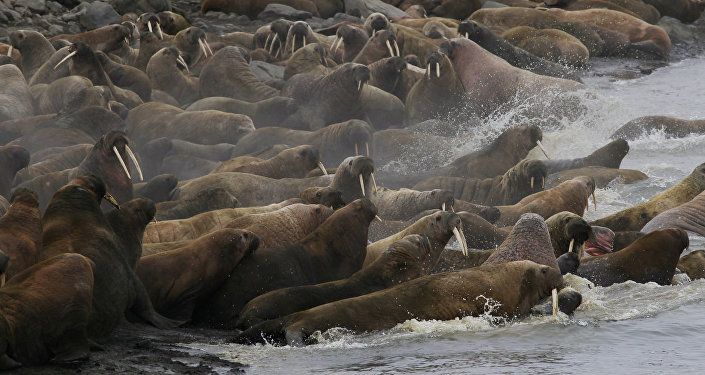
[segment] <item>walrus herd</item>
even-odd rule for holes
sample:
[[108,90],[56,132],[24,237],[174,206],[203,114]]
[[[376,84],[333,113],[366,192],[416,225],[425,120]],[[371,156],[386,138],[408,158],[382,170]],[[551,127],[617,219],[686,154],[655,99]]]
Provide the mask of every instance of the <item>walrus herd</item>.
[[[170,330],[185,325],[233,331],[233,343],[314,344],[315,332],[340,327],[359,332],[389,329],[409,319],[449,319],[486,314],[485,300],[498,302],[491,315],[517,319],[542,311],[549,297],[550,311],[571,314],[583,298],[564,284],[562,275],[573,273],[601,286],[628,281],[670,284],[675,273],[686,272],[692,279],[705,277],[705,257],[698,251],[680,258],[689,245],[688,232],[705,235],[705,163],[680,182],[641,204],[588,223],[582,215],[597,203],[594,191],[611,183],[631,183],[649,178],[641,171],[620,169],[632,138],[657,129],[675,138],[705,132],[703,121],[653,117],[632,120],[614,133],[613,141],[587,155],[554,161],[542,144],[544,132],[554,130],[589,109],[580,103],[587,91],[577,71],[595,56],[665,59],[671,50],[670,36],[656,24],[662,14],[692,23],[705,7],[696,0],[562,0],[484,1],[202,0],[201,10],[234,13],[255,19],[274,4],[290,7],[304,15],[333,19],[323,29],[298,18],[252,22],[250,29],[219,35],[206,32],[175,12],[123,13],[121,23],[49,38],[33,30],[13,30],[0,48],[0,145],[0,370],[41,364],[74,365],[87,359],[124,319]],[[477,129],[485,120],[515,109],[519,113],[502,132],[488,137]],[[533,149],[543,152],[547,159],[528,158]]]

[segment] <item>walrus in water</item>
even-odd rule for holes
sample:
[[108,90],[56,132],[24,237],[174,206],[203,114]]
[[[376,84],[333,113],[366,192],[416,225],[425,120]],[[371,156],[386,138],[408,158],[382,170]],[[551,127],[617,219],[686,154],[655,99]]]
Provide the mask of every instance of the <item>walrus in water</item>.
[[691,280],[693,280],[705,278],[705,250],[698,250],[690,253],[684,256],[679,260],[677,265],[677,269],[687,274]]
[[438,189],[444,189],[452,192],[454,198],[482,205],[511,205],[532,194],[542,191],[544,187],[544,182],[547,175],[544,163],[538,160],[524,159],[502,175],[487,179],[451,177],[436,177],[425,180],[414,185],[413,189],[419,190]]
[[320,284],[285,288],[272,291],[255,298],[245,305],[236,324],[236,328],[244,330],[264,321],[281,317],[328,303],[371,293],[417,278],[429,272],[424,268],[425,260],[430,254],[430,244],[426,235],[409,235],[395,242],[369,266],[353,274],[349,278]]
[[10,279],[27,268],[37,263],[42,246],[42,228],[37,196],[34,192],[24,189],[17,189],[12,195],[7,213],[0,217],[0,250],[8,256],[10,261],[2,276],[3,280]]
[[7,197],[9,197],[15,175],[21,170],[28,166],[30,159],[30,155],[27,149],[20,146],[10,145],[5,146],[0,146],[0,195]]
[[42,218],[43,232],[42,241],[44,245],[39,259],[47,259],[59,254],[77,252],[84,254],[95,263],[95,284],[93,292],[93,308],[89,318],[87,332],[91,338],[98,340],[106,339],[128,310],[159,328],[173,328],[180,323],[165,318],[155,312],[143,285],[134,272],[133,267],[123,253],[120,241],[101,211],[98,203],[105,197],[117,206],[117,201],[106,193],[105,184],[97,176],[88,175],[76,178],[67,185],[57,191]]
[[630,121],[623,125],[612,134],[611,139],[620,138],[633,140],[656,131],[663,132],[667,138],[681,138],[693,134],[701,134],[705,133],[705,120],[687,120],[664,116],[643,116]]
[[572,70],[559,64],[544,59],[536,56],[520,48],[514,46],[496,34],[488,27],[480,23],[473,21],[463,21],[458,25],[457,32],[460,37],[464,37],[471,40],[495,55],[500,57],[515,67],[527,70],[537,74],[573,80],[577,82],[582,82],[578,74]]
[[619,251],[603,255],[582,259],[580,265],[575,274],[591,281],[596,285],[604,287],[630,280],[640,283],[656,282],[661,285],[670,285],[681,254],[689,244],[688,234],[682,229],[667,229],[652,232],[642,237],[627,247]]
[[621,169],[592,166],[575,169],[571,169],[551,174],[546,178],[546,188],[552,188],[565,181],[581,176],[587,176],[592,177],[595,181],[597,188],[604,188],[613,182],[623,184],[630,184],[650,178],[641,171],[630,169]]
[[223,229],[209,235],[215,240],[205,246],[201,241],[198,247],[189,246],[174,250],[143,257],[138,261],[135,271],[142,282],[156,311],[169,318],[180,320],[190,320],[194,308],[202,303],[228,278],[230,273],[243,258],[253,253],[259,247],[259,240],[256,235],[248,231],[236,229]]
[[487,301],[497,302],[498,307],[488,313],[494,316],[513,318],[528,315],[532,307],[562,283],[562,277],[556,269],[529,261],[520,261],[483,266],[465,270],[425,276],[382,291],[330,303],[256,325],[235,337],[234,342],[245,343],[267,342],[277,344],[304,345],[312,342],[311,334],[318,330],[322,332],[334,327],[340,327],[359,332],[388,329],[409,319],[426,320],[445,320],[487,314],[486,307]]
[[677,228],[692,232],[701,236],[705,236],[705,209],[703,205],[705,204],[705,192],[702,192],[688,202],[660,213],[648,222],[639,232],[650,233],[657,230],[672,228]]
[[368,225],[376,215],[376,209],[369,199],[357,200],[338,210],[314,231],[297,244],[283,248],[262,249],[242,261],[233,271],[230,277],[211,297],[208,301],[196,309],[193,320],[195,324],[226,327],[232,327],[246,303],[256,297],[269,291],[286,287],[315,284],[348,277],[361,268],[365,255]]
[[616,232],[621,231],[638,231],[645,226],[648,222],[659,214],[665,211],[679,206],[693,199],[705,189],[705,163],[696,167],[691,174],[674,186],[660,193],[655,195],[648,201],[639,205],[623,210],[603,218],[590,222],[594,225],[606,227]]
[[529,260],[559,270],[546,223],[542,217],[536,214],[530,213],[526,213],[521,216],[514,226],[508,237],[504,241],[483,264],[484,265],[504,263],[513,261],[524,260]]
[[94,289],[94,262],[79,254],[62,254],[30,267],[18,274],[0,289],[0,353],[0,369],[6,370],[25,365],[39,365],[50,361],[54,364],[72,365],[87,359],[90,352],[89,341],[86,336]]
[[589,166],[600,166],[610,168],[619,168],[622,161],[629,151],[629,147],[628,142],[622,139],[618,139],[609,143],[583,158],[569,159],[548,160],[544,161],[549,174],[556,173],[565,170],[581,168]]

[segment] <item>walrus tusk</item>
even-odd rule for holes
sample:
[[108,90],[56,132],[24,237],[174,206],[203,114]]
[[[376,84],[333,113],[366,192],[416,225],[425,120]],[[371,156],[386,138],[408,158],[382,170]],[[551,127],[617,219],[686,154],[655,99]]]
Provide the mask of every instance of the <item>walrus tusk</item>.
[[366,197],[365,190],[364,182],[362,174],[359,174],[359,178],[360,186],[362,191],[362,195]]
[[531,177],[530,182],[530,188],[533,189],[534,187],[534,177]]
[[306,35],[302,36],[303,40],[303,44],[302,48],[306,46],[306,36],[304,36]]
[[545,179],[546,178],[542,177],[541,188],[544,189],[545,185]]
[[293,55],[295,51],[295,44],[296,40],[296,36],[294,33],[293,37],[291,49],[291,54]]
[[373,29],[373,32],[371,37],[374,37],[376,33],[377,30],[375,29]]
[[358,91],[361,91],[363,83],[361,79],[359,82],[358,80]]
[[274,37],[271,42],[269,49],[269,54],[272,55],[274,49],[274,45],[278,38],[278,34],[274,34]]
[[366,156],[368,157],[370,156],[369,147],[369,143],[367,142],[365,143],[366,151]]
[[436,74],[437,78],[440,78],[440,63],[436,63]]
[[462,229],[462,223],[461,223],[458,228],[460,235],[462,241],[461,244],[465,249],[466,253],[470,252],[468,250],[467,242],[466,238]]
[[114,197],[110,194],[106,192],[103,197],[103,198],[111,204],[117,209],[119,210],[120,208],[118,203]]
[[203,53],[204,53],[204,57],[208,57],[208,54],[203,42],[202,39],[198,39],[199,46],[200,46]]
[[548,159],[550,160],[551,159],[547,151],[542,144],[540,140],[537,140],[536,143],[538,146],[542,151],[547,158]]
[[400,56],[400,51],[397,43],[395,39],[394,41],[394,44],[397,56],[399,56],[400,58],[401,54]]
[[177,62],[186,70],[187,74],[191,74],[190,73],[188,66],[182,56],[179,55],[177,58]]
[[322,162],[319,161],[318,164],[318,166],[324,175],[328,175],[328,173],[324,166]]
[[271,37],[272,39],[272,34],[274,33],[270,32],[268,35],[264,45],[264,49],[268,49],[269,44],[270,40]]
[[110,109],[108,110],[112,112],[112,107],[110,103],[110,101],[107,102],[107,108]]
[[465,34],[465,38],[468,39],[469,39],[469,34],[467,31]]
[[152,26],[151,21],[148,21],[148,30],[151,32],[153,32],[153,30]]
[[446,202],[442,203],[441,210],[444,211],[446,210],[446,203],[444,203]]
[[414,65],[407,63],[406,66],[408,70],[421,74],[426,73],[427,70],[422,69]]
[[375,219],[381,222],[383,222],[383,220],[377,215],[375,215]]
[[557,289],[553,288],[555,289],[552,289],[552,315],[555,316],[557,315],[558,311],[558,302]]
[[371,173],[371,180],[373,184],[373,188],[374,190],[372,191],[376,193],[377,189],[376,181],[375,180],[374,175],[375,174]]
[[159,23],[156,23],[157,30],[158,32],[158,36],[160,40],[163,39],[163,34]]
[[462,250],[463,255],[467,256],[468,254],[467,248],[467,244],[462,241],[462,238],[460,232],[459,232],[457,227],[453,227],[453,233],[456,239],[461,247],[461,252]]
[[13,50],[13,48],[15,47],[11,46],[8,48],[7,55],[9,57],[11,57]]
[[391,57],[395,57],[395,55],[390,43],[388,39],[386,42],[386,45],[391,56]]
[[123,159],[122,158],[117,149],[116,146],[112,146],[114,147],[112,148],[120,163],[128,178],[129,179],[131,180],[132,178]]
[[573,252],[574,243],[575,239],[573,238],[572,238],[569,245],[569,248],[568,253]]
[[130,43],[127,37],[124,38],[125,43],[126,43],[129,47]]
[[354,148],[355,152],[355,156],[357,156],[359,154],[358,150],[358,146],[355,142]]
[[426,75],[429,80],[431,77],[431,68],[430,64],[428,65],[427,66],[426,71]]
[[141,170],[141,168],[134,154],[127,144],[126,146],[125,144],[125,148],[128,154],[136,168],[137,169],[140,180],[141,181],[143,181],[143,174]]
[[66,61],[72,57],[78,52],[76,51],[74,51],[70,53],[64,58],[55,65],[53,69],[55,70]]
[[203,43],[210,54],[212,57],[214,54],[208,43],[206,38],[204,36],[203,41]]
[[593,190],[592,194],[594,205],[595,211],[597,211],[597,206],[595,193]]
[[340,37],[336,36],[336,38],[330,49],[331,53],[335,53],[337,50],[338,46],[337,46],[341,39]]

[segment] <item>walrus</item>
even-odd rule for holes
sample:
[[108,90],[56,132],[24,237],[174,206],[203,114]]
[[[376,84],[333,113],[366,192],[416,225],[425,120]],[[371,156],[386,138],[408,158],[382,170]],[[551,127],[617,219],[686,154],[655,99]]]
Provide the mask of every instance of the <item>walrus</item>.
[[308,23],[301,21],[293,22],[288,29],[283,48],[280,51],[280,57],[283,59],[291,59],[292,55],[299,49],[304,47],[311,43],[318,44],[320,42]]
[[158,51],[150,58],[146,68],[146,72],[149,77],[152,88],[164,91],[175,99],[181,104],[190,104],[199,98],[199,79],[183,73],[177,64],[185,64],[176,47],[171,46],[163,48]]
[[345,203],[342,198],[342,192],[328,187],[312,187],[304,190],[297,196],[309,204],[320,204],[335,210],[344,207]]
[[180,31],[189,27],[190,23],[183,15],[175,13],[171,11],[162,11],[156,14],[160,25],[163,32],[170,35],[176,35]]
[[591,177],[581,176],[562,183],[555,188],[535,193],[524,198],[514,205],[508,206],[497,206],[501,214],[495,225],[500,226],[514,225],[523,213],[536,213],[545,218],[547,218],[561,211],[568,211],[580,216],[582,216],[588,206],[588,197],[592,194],[594,201],[595,182]]
[[680,258],[677,265],[677,269],[685,273],[693,280],[705,278],[705,250],[698,250],[690,253]]
[[371,64],[383,58],[392,57],[400,57],[399,47],[394,34],[391,30],[383,30],[376,33],[369,38],[358,54],[351,62],[367,65]]
[[[229,279],[203,304],[194,311],[194,323],[200,325],[233,327],[244,305],[252,299],[271,290],[294,286],[315,284],[348,277],[361,268],[365,255],[367,232],[369,224],[376,215],[376,209],[369,199],[357,200],[338,210],[313,232],[304,238],[297,244],[283,248],[262,249],[244,260],[233,270]],[[262,273],[261,269],[267,269],[267,273]]]
[[281,317],[328,303],[371,293],[420,277],[429,271],[423,268],[424,261],[430,254],[430,244],[426,236],[417,234],[407,236],[393,243],[373,264],[353,274],[349,278],[320,284],[285,288],[269,292],[253,299],[245,305],[236,324],[236,328],[244,330],[264,321]]
[[688,233],[680,229],[667,229],[652,232],[642,237],[627,247],[617,252],[582,259],[579,267],[575,274],[589,280],[598,286],[604,287],[630,280],[640,283],[656,282],[660,285],[669,285],[675,272],[681,253],[689,244]]
[[141,198],[137,198],[124,203],[105,213],[105,218],[112,229],[117,239],[118,248],[118,252],[123,255],[131,269],[133,270],[142,254],[142,246],[145,227],[154,219],[156,211],[156,206],[152,200]]
[[653,5],[659,12],[663,16],[667,16],[679,19],[682,22],[687,23],[691,23],[697,20],[700,16],[705,8],[705,3],[698,0],[642,0],[646,4]]
[[28,81],[29,86],[31,87],[38,84],[44,83],[49,84],[58,78],[65,77],[70,75],[69,66],[67,65],[60,65],[58,68],[54,69],[58,63],[64,59],[70,52],[69,51],[70,45],[59,49],[51,55],[52,56],[40,66]]
[[23,74],[17,66],[13,65],[0,65],[0,79],[4,83],[0,89],[0,121],[29,117],[34,115],[33,100]]
[[249,68],[249,57],[244,49],[238,47],[226,46],[214,54],[203,68],[199,77],[199,92],[201,97],[219,96],[232,98],[249,102],[255,102],[274,97],[280,95],[277,90],[259,81]]
[[241,172],[254,174],[275,179],[284,178],[305,178],[309,171],[318,168],[325,169],[320,161],[320,154],[317,148],[307,145],[303,145],[283,151],[273,158],[249,164],[236,166],[233,168],[229,167],[228,161],[222,163],[210,173],[227,172]]
[[291,204],[303,202],[296,198],[282,202],[266,206],[258,207],[242,207],[209,211],[184,219],[160,221],[155,223],[150,223],[145,230],[144,239],[144,243],[157,242],[172,242],[195,239],[201,236],[219,229],[223,228],[233,220],[244,215],[274,211]]
[[556,173],[564,170],[581,168],[589,166],[600,166],[610,168],[619,168],[622,161],[629,151],[629,146],[628,142],[622,139],[617,139],[598,149],[586,157],[573,159],[559,159],[545,160],[544,163],[546,166],[549,174]]
[[170,220],[185,219],[201,213],[220,209],[235,208],[239,206],[239,201],[224,189],[220,188],[212,188],[200,191],[193,199],[182,201],[164,201],[157,204],[157,213],[154,217],[158,220]]
[[705,213],[702,206],[705,201],[705,192],[702,192],[688,202],[667,210],[657,215],[642,227],[639,231],[643,233],[650,233],[657,230],[672,228],[677,228],[692,232],[701,236],[705,235]]
[[524,260],[528,260],[559,270],[547,225],[542,217],[533,213],[526,213],[521,216],[506,239],[489,257],[483,264],[484,265],[504,263],[513,261]]
[[72,43],[81,42],[87,44],[93,50],[99,50],[107,53],[120,47],[125,39],[129,37],[132,33],[130,29],[126,26],[121,24],[114,24],[87,31],[83,33],[73,34],[62,34],[54,36],[48,40],[53,41],[62,39]]
[[235,114],[242,114],[251,118],[256,128],[277,126],[297,110],[298,107],[294,99],[276,96],[271,98],[252,103],[236,99],[221,97],[210,97],[201,99],[193,103],[185,109],[189,111],[217,110]]
[[267,342],[277,344],[303,345],[313,341],[310,335],[315,331],[325,331],[336,326],[359,332],[388,329],[409,319],[426,320],[451,320],[457,318],[487,314],[486,303],[491,300],[499,305],[489,313],[494,316],[507,317],[521,317],[529,314],[532,307],[562,283],[560,272],[550,267],[536,264],[530,261],[518,261],[426,276],[378,292],[327,304],[256,325],[235,337],[234,342],[243,343]]
[[397,241],[408,235],[415,234],[423,234],[427,236],[431,244],[430,253],[424,264],[425,269],[433,269],[438,261],[440,255],[451,237],[455,237],[464,253],[467,253],[466,241],[463,234],[462,227],[462,223],[460,217],[454,213],[445,211],[438,211],[424,216],[408,227],[397,233],[368,245],[364,261],[363,268],[368,267],[376,261],[387,248]]
[[280,126],[293,129],[317,130],[325,126],[357,118],[363,118],[364,112],[361,101],[362,88],[370,78],[370,71],[365,65],[347,62],[331,73],[325,76],[317,76],[309,74],[299,74],[291,78],[282,91],[282,95],[295,99],[299,105],[297,112],[293,114]]
[[[66,76],[58,79],[49,84],[41,92],[36,99],[37,114],[49,114],[58,113],[69,105],[69,103],[78,97],[83,90],[93,87],[92,82],[87,78],[80,76]],[[34,87],[39,87],[39,84]]]
[[516,47],[496,34],[488,27],[480,23],[473,21],[463,21],[458,26],[457,32],[460,37],[464,37],[473,41],[491,53],[502,58],[510,64],[518,68],[525,69],[534,73],[549,76],[560,78],[570,79],[578,82],[582,82],[578,74],[572,70],[559,64],[538,57],[520,48]]
[[624,184],[629,184],[648,179],[648,176],[641,171],[629,169],[620,169],[603,167],[589,166],[575,169],[570,169],[554,173],[548,176],[546,180],[546,187],[550,188],[554,187],[563,182],[579,176],[590,176],[595,180],[596,188],[605,188],[613,181]]
[[509,29],[500,36],[513,45],[543,59],[572,67],[582,67],[586,65],[590,56],[589,51],[579,39],[561,30],[553,29],[538,29],[527,26],[520,26]]
[[524,159],[502,175],[486,179],[468,179],[456,177],[435,177],[420,182],[413,186],[414,190],[444,189],[452,192],[454,198],[482,205],[511,205],[532,194],[543,190],[545,179],[547,175],[546,168],[543,161]]
[[209,235],[209,243],[198,242],[200,246],[188,246],[174,250],[142,257],[137,264],[135,272],[143,283],[156,311],[166,317],[179,320],[190,320],[194,308],[208,298],[227,278],[236,265],[245,257],[253,253],[259,247],[259,238],[254,234],[245,230],[233,229],[223,229]]
[[426,9],[433,15],[441,17],[459,19],[464,19],[468,17],[483,6],[483,1],[477,0],[441,0],[436,2],[432,2],[431,9]]
[[638,0],[546,0],[543,4],[550,6],[555,6],[569,11],[590,9],[595,8],[604,8],[619,11],[639,18],[651,24],[657,24],[661,16],[660,12],[652,5]]
[[[511,227],[504,227],[500,228],[495,226],[479,215],[471,212],[461,211],[456,214],[461,218],[462,227],[468,248],[481,250],[494,249],[500,245],[504,241],[511,231]],[[483,260],[476,265],[482,264]]]
[[42,229],[41,218],[38,206],[38,199],[35,193],[25,189],[17,189],[10,198],[10,205],[7,212],[0,219],[0,250],[9,257],[9,264],[2,277],[8,280],[38,262],[40,252],[42,248]]
[[88,321],[87,332],[90,338],[100,341],[106,339],[128,310],[156,327],[173,328],[181,323],[164,318],[154,311],[144,287],[134,273],[133,266],[129,264],[120,241],[100,209],[99,202],[105,197],[115,204],[115,199],[107,195],[105,185],[99,177],[92,175],[85,175],[75,179],[55,193],[42,218],[43,233],[42,238],[43,247],[39,257],[42,261],[56,255],[75,252],[85,255],[95,263],[95,283],[93,293],[93,307]]
[[648,222],[659,214],[665,211],[679,206],[693,199],[705,189],[705,164],[701,164],[694,169],[691,173],[677,184],[666,190],[653,196],[649,201],[641,204],[618,212],[603,218],[591,222],[591,225],[603,226],[615,231],[638,231],[645,226]]
[[451,192],[446,190],[436,189],[431,189],[423,191],[410,189],[406,189],[394,190],[381,187],[374,190],[372,199],[378,210],[378,214],[381,218],[391,220],[407,220],[422,212],[430,209],[445,208],[451,209],[455,203]]
[[141,98],[143,102],[147,102],[151,100],[151,93],[152,89],[149,76],[144,72],[134,67],[127,65],[119,64],[111,59],[101,51],[97,51],[96,55],[106,73],[114,84],[120,87],[134,92]]
[[177,186],[178,181],[175,176],[167,174],[159,175],[152,178],[147,182],[133,184],[133,192],[135,197],[147,198],[157,203],[168,201],[172,190]]
[[44,63],[47,60],[51,58],[56,51],[49,41],[43,35],[38,32],[30,30],[18,30],[10,33],[9,38],[10,45],[18,50],[22,53],[22,60],[20,64],[22,67],[22,72],[28,82]]
[[406,96],[400,97],[400,95],[403,91],[408,89],[404,86],[406,82],[404,74],[407,69],[408,64],[404,58],[400,57],[391,57],[379,60],[369,65],[370,75],[369,85],[373,86],[392,94],[398,97],[402,100],[406,100]]
[[584,251],[583,246],[587,240],[596,236],[593,232],[591,226],[580,216],[567,211],[555,214],[545,220],[547,226],[551,235],[551,242],[555,257],[558,258],[564,254],[571,252],[575,252],[579,259],[583,258]]
[[619,138],[630,140],[639,138],[656,131],[664,133],[667,138],[682,138],[692,134],[701,134],[705,133],[705,120],[687,120],[664,116],[645,116],[634,119],[628,122],[615,131],[611,136],[612,139]]
[[0,146],[0,195],[7,197],[10,197],[11,190],[16,174],[21,170],[28,166],[30,159],[30,153],[24,147],[12,145],[7,145],[5,146]]
[[[246,134],[254,130],[254,125],[249,117],[240,115],[211,110],[207,111],[187,111],[162,103],[149,102],[141,105],[131,110],[126,120],[127,132],[135,143],[140,147],[149,141],[167,135],[173,139],[179,139],[205,145],[210,145],[224,142],[235,144]],[[194,123],[199,123],[199,132],[194,132],[192,127]]]
[[366,44],[369,36],[364,30],[358,27],[350,25],[343,25],[336,30],[336,38],[333,44],[333,48],[332,53],[335,54],[338,48],[342,45],[342,49],[341,63],[352,62]]
[[213,51],[207,41],[207,35],[200,27],[191,26],[176,33],[172,44],[186,57],[189,67],[193,67],[205,60],[211,55],[213,55]]
[[299,10],[303,10],[309,12],[315,16],[319,16],[318,9],[313,1],[309,0],[246,0],[234,2],[219,0],[205,0],[201,2],[201,12],[205,13],[209,11],[216,11],[228,13],[233,13],[247,16],[251,19],[256,19],[258,14],[263,11],[266,6],[271,3],[283,4]]
[[74,365],[89,358],[90,344],[87,338],[87,327],[94,291],[94,277],[95,263],[81,254],[61,254],[32,266],[19,273],[0,289],[0,315],[2,319],[0,323],[0,369],[6,370],[25,365],[39,365],[48,362],[59,365]]
[[330,70],[327,65],[326,57],[327,53],[323,45],[316,43],[311,43],[299,49],[288,59],[284,73],[283,79],[287,80],[296,74],[307,73],[317,75],[323,75],[328,74]]
[[671,50],[671,41],[669,36],[661,27],[650,24],[636,17],[618,11],[607,9],[591,9],[571,11],[555,8],[549,8],[547,12],[567,21],[580,22],[590,26],[624,34],[628,37],[630,43],[626,51],[627,55],[640,57],[641,56],[661,58],[666,58]]

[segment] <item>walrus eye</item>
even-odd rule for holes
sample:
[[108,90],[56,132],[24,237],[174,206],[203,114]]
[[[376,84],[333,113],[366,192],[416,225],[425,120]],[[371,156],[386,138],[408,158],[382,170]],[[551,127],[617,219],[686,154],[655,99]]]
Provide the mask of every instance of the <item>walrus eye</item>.
[[317,198],[320,198],[321,196],[321,192],[317,192],[316,195]]
[[547,269],[546,268],[542,268],[542,271],[541,269],[542,274],[546,274],[547,273]]

